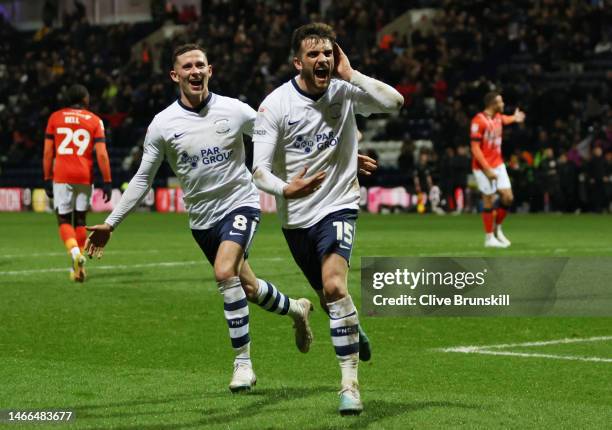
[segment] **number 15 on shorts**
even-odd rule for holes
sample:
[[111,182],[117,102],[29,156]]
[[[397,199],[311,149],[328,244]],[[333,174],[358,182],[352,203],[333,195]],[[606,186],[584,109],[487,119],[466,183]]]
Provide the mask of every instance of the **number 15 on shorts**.
[[[353,238],[354,226],[350,223],[346,221],[335,221],[331,224],[336,228],[336,238],[339,242],[343,242],[345,244],[349,247],[353,244]],[[340,246],[342,249],[342,244]]]

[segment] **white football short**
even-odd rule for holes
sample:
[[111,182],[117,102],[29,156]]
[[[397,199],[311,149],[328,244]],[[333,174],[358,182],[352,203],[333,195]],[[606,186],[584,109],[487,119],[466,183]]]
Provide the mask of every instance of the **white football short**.
[[93,185],[81,184],[53,183],[53,195],[54,207],[60,215],[63,215],[74,211],[75,210],[84,212],[89,210],[90,206]]
[[472,170],[479,190],[483,195],[490,195],[494,194],[501,189],[511,189],[511,183],[504,163],[492,169],[497,176],[497,179],[491,180],[486,176],[482,170]]

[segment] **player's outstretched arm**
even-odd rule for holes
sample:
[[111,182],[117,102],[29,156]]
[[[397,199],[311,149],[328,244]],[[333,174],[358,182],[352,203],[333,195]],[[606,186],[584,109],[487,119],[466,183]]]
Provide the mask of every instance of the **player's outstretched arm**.
[[390,113],[399,111],[404,103],[403,97],[397,90],[383,82],[367,76],[353,69],[348,58],[336,42],[334,45],[334,57],[335,65],[334,74],[340,78],[351,83],[367,93],[371,100],[377,107],[380,113]]
[[86,230],[92,232],[87,239],[84,250],[90,258],[94,257],[100,258],[102,257],[104,248],[110,239],[113,227],[105,223],[100,225],[86,226]]
[[135,208],[145,195],[149,189],[161,161],[157,160],[153,162],[143,159],[137,172],[130,182],[119,203],[107,218],[103,224],[91,226],[87,226],[86,229],[91,232],[86,242],[85,251],[90,258],[94,256],[98,258],[102,257],[104,247],[110,239],[111,233],[118,224]]
[[502,121],[504,125],[508,125],[516,123],[520,123],[524,122],[526,116],[525,113],[518,108],[516,108],[514,114],[512,115],[502,115]]

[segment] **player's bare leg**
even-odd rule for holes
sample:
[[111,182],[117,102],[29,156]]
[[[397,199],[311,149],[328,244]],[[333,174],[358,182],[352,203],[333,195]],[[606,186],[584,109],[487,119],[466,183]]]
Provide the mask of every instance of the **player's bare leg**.
[[[371,358],[371,345],[368,337],[363,328],[361,322],[358,326],[359,336],[359,361],[369,361]],[[319,297],[319,302],[322,309],[329,315],[329,311],[323,290],[315,290]]]
[[484,230],[485,228],[485,237],[484,246],[488,248],[505,248],[508,246],[501,242],[495,237],[494,230],[494,225],[493,206],[495,194],[485,195],[483,193],[483,211],[482,215]]
[[495,235],[499,242],[503,243],[507,247],[511,245],[511,242],[507,239],[502,230],[502,223],[506,216],[508,211],[511,206],[513,202],[513,196],[512,189],[509,188],[505,189],[497,189],[500,197],[500,202],[499,206],[496,211],[495,222]]
[[322,271],[323,289],[329,313],[332,340],[340,366],[342,377],[341,384],[339,412],[343,415],[359,414],[363,409],[358,385],[359,337],[358,327],[359,323],[357,312],[347,288],[348,263],[341,255],[331,253],[323,258]]
[[305,353],[309,351],[313,339],[313,335],[309,323],[309,318],[310,312],[314,309],[312,304],[307,298],[293,299],[284,294],[271,283],[262,279],[258,279],[247,261],[244,261],[241,267],[240,274],[240,279],[248,300],[257,304],[265,310],[282,315],[288,315],[294,321],[296,347],[302,352]]
[[223,295],[224,305],[224,313],[229,329],[230,339],[236,355],[234,362],[234,371],[229,387],[232,392],[249,391],[256,383],[256,377],[253,371],[250,355],[249,314],[247,299],[241,283],[239,275],[242,263],[243,249],[239,244],[231,241],[223,241],[219,246],[215,260],[214,271],[220,293]]

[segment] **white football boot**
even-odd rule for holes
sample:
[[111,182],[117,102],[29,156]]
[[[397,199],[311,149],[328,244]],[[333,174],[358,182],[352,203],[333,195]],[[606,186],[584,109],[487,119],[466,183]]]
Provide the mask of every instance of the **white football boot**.
[[249,391],[252,387],[256,385],[256,376],[250,363],[240,361],[234,364],[234,369],[232,379],[230,382],[229,387],[230,391],[234,393]]
[[79,253],[78,255],[72,257],[73,266],[70,273],[70,279],[79,282],[84,282],[86,277],[85,267],[86,260],[85,256]]
[[485,248],[506,248],[510,245],[506,245],[498,240],[492,233],[488,233],[487,235],[486,233],[484,244]]
[[361,400],[358,383],[355,382],[351,384],[343,386],[339,393],[340,397],[340,404],[338,410],[341,415],[359,415],[363,410],[363,404]]
[[305,298],[299,298],[297,302],[302,311],[292,316],[294,321],[295,337],[296,346],[300,352],[305,353],[309,351],[313,338],[313,334],[309,324],[309,314],[314,308],[311,302]]
[[495,236],[497,240],[508,247],[512,244],[511,243],[503,233],[501,225],[497,225],[495,231]]

